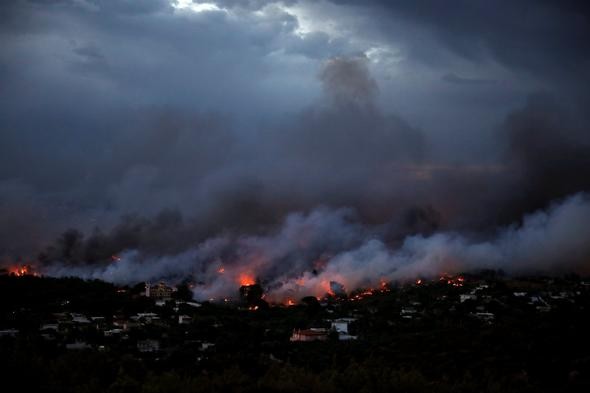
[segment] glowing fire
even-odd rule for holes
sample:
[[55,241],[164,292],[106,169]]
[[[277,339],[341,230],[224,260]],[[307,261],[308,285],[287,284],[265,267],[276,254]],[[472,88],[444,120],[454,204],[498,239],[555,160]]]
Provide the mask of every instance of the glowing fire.
[[248,286],[253,285],[255,284],[255,280],[253,276],[249,274],[245,273],[243,273],[239,275],[238,280],[240,285],[243,286]]
[[456,287],[462,287],[465,281],[464,277],[460,276],[458,276],[454,277],[448,274],[444,273],[440,276],[439,281],[444,282],[449,285]]
[[296,303],[291,299],[287,299],[286,305],[289,306],[294,306]]
[[226,270],[222,267],[221,267],[216,271],[220,274],[223,274],[225,271]]
[[18,265],[12,267],[8,269],[9,274],[19,277],[30,275],[37,276],[37,273],[33,272],[31,266],[29,265],[22,265],[18,266]]
[[416,285],[421,285],[423,281],[421,279],[417,279],[416,281]]
[[329,281],[322,281],[321,284],[324,289],[326,294],[333,297],[336,295],[332,289]]

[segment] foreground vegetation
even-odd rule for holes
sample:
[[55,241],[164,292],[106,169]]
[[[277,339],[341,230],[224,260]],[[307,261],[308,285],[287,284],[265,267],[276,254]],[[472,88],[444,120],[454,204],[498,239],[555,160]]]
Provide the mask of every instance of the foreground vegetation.
[[[393,286],[390,290],[354,301],[347,299],[327,299],[321,302],[306,301],[292,307],[271,307],[250,311],[246,305],[204,304],[196,309],[173,301],[161,308],[140,294],[141,286],[121,289],[105,282],[31,277],[0,276],[0,329],[13,329],[19,333],[0,338],[0,374],[6,391],[65,392],[360,392],[539,392],[590,391],[590,288],[578,277],[558,279],[539,278],[511,279],[492,276],[467,278],[465,286],[459,288],[437,281],[422,285]],[[146,311],[157,312],[162,318],[160,323],[142,325],[126,332],[124,338],[105,337],[95,325],[60,327],[60,334],[49,339],[40,334],[39,327],[57,313],[72,312],[106,316],[108,324],[114,316]],[[293,329],[326,325],[326,321],[337,317],[352,317],[350,330],[359,340],[339,341],[335,335],[322,342],[296,343],[288,341]],[[148,353],[138,352],[135,342],[147,338],[157,338],[163,346],[160,350]],[[477,300],[459,301],[459,296],[482,284]],[[87,349],[68,350],[64,344],[75,339],[90,343]],[[530,302],[531,295],[551,299],[551,307],[541,308]],[[175,312],[191,314],[190,324],[179,324],[174,317]],[[482,320],[473,316],[483,309],[494,316],[494,320]],[[410,306],[416,310],[410,319],[402,317],[401,310]],[[526,293],[526,298],[514,297],[515,292]]]

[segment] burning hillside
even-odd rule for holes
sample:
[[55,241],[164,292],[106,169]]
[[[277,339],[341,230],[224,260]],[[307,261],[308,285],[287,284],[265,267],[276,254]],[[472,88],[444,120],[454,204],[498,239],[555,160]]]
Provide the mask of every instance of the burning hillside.
[[[387,243],[381,226],[362,225],[349,210],[318,209],[309,213],[293,213],[275,230],[263,235],[235,236],[228,234],[210,238],[196,246],[175,254],[152,254],[135,249],[121,250],[103,262],[86,264],[69,264],[59,260],[45,261],[39,268],[41,273],[53,276],[77,276],[85,278],[96,278],[121,284],[164,280],[171,283],[188,280],[194,283],[192,290],[196,299],[222,299],[234,296],[237,287],[259,284],[265,289],[266,301],[273,303],[288,303],[307,296],[347,296],[362,287],[376,292],[391,282],[417,282],[437,278],[453,286],[462,286],[462,277],[454,276],[460,272],[481,269],[501,269],[509,273],[588,271],[587,262],[590,258],[590,202],[587,195],[579,194],[550,207],[525,217],[520,225],[514,225],[501,229],[493,236],[482,237],[452,232],[441,232],[426,236],[421,235],[409,236],[397,243]],[[19,275],[30,273],[30,266],[22,266],[12,271]]]
[[5,269],[6,274],[15,276],[20,277],[32,275],[30,276],[38,276],[38,273],[36,272],[31,264],[22,264],[20,265],[12,265],[6,268]]

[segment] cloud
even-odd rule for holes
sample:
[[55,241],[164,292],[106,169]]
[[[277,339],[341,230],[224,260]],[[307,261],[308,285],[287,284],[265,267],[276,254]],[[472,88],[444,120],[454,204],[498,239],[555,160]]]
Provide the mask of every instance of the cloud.
[[[0,4],[0,80],[4,93],[0,99],[0,150],[1,228],[0,247],[3,258],[33,257],[48,243],[44,263],[59,260],[69,266],[108,263],[111,254],[130,252],[130,259],[153,260],[173,261],[174,254],[193,261],[191,250],[208,239],[265,236],[276,232],[288,216],[311,214],[320,208],[353,211],[359,226],[372,233],[385,249],[398,247],[413,236],[477,233],[485,237],[558,199],[589,189],[587,91],[587,63],[585,11],[568,2],[561,7],[549,3],[493,4],[462,2],[453,7],[427,2],[429,8],[412,2],[292,1],[218,1],[206,12],[194,12],[168,1],[10,1]],[[59,236],[70,227],[80,232]]]
[[450,73],[445,75],[441,78],[447,82],[460,85],[487,85],[497,83],[497,81],[489,79],[480,78],[476,78],[466,77],[460,76],[454,73]]

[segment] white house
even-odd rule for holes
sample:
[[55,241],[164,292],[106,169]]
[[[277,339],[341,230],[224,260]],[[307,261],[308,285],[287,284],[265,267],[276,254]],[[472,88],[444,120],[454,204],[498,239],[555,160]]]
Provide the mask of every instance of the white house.
[[289,341],[296,342],[322,341],[327,340],[329,331],[323,328],[312,328],[308,329],[294,329],[293,333]]

